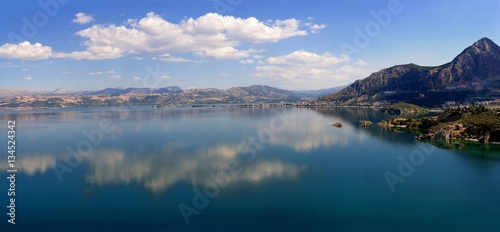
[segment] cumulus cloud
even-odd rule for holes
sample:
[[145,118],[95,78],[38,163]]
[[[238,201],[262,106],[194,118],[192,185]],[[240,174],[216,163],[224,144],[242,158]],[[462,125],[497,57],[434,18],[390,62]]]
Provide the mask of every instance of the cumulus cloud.
[[254,62],[254,60],[248,59],[246,60],[240,60],[239,63],[244,64],[253,64]]
[[75,34],[86,39],[83,43],[86,47],[86,51],[73,52],[69,56],[74,59],[108,59],[121,57],[125,54],[150,54],[154,55],[167,54],[193,53],[197,55],[219,59],[240,59],[248,57],[257,51],[251,49],[245,50],[238,49],[242,44],[253,44],[274,43],[287,38],[306,35],[312,32],[307,30],[318,30],[322,28],[312,29],[301,24],[299,20],[293,19],[279,20],[264,22],[252,17],[244,19],[231,16],[223,16],[216,13],[208,13],[196,19],[190,18],[177,23],[170,22],[151,12],[141,19],[129,19],[125,25],[96,25],[78,32]]
[[302,51],[296,51],[290,54],[278,57],[271,57],[267,59],[268,64],[281,65],[291,65],[293,66],[306,64],[310,66],[317,67],[322,67],[334,65],[341,63],[344,63],[350,61],[350,58],[348,56],[344,55],[337,57],[327,52],[321,55],[316,54],[308,51],[300,50]]
[[132,79],[136,80],[140,80],[142,79],[138,76],[136,76]]
[[[144,58],[138,55],[153,55],[155,59],[159,58],[167,62],[189,62],[200,63],[198,61],[170,55],[171,54],[193,54],[198,56],[219,59],[247,60],[252,57],[257,58],[260,51],[255,49],[241,48],[250,45],[275,43],[288,38],[307,35],[311,33],[316,33],[326,25],[303,23],[297,19],[273,20],[261,21],[254,17],[244,18],[220,15],[216,13],[208,13],[197,18],[189,18],[177,23],[170,22],[152,12],[140,19],[129,19],[122,25],[107,25],[97,24],[75,33],[84,39],[82,45],[86,48],[82,51],[75,51],[67,53],[53,52],[51,47],[36,43],[24,42],[17,45],[7,43],[0,47],[0,57],[12,59],[35,60],[54,58],[68,58],[78,60],[87,59],[91,60],[114,59],[131,53],[133,59],[140,60]],[[81,12],[75,15],[74,23],[84,24],[94,21],[93,17]],[[169,55],[160,57],[164,54]]]
[[93,16],[85,14],[85,13],[80,12],[76,14],[74,19],[72,21],[73,23],[82,24],[86,24],[91,22],[95,20]]
[[119,75],[115,74],[113,75],[111,75],[110,78],[117,79],[123,78]]
[[79,51],[68,54],[68,57],[77,60],[87,59],[92,60],[112,59],[121,57],[123,52],[118,48],[117,48],[110,46],[98,46],[96,47],[91,47],[86,51]]
[[12,44],[8,43],[0,46],[0,57],[10,59],[34,60],[39,60],[51,58],[51,57],[56,58],[61,58],[65,56],[64,54],[60,53],[54,53],[51,47],[47,46],[43,46],[42,44],[38,43],[32,44],[26,41],[15,45],[17,44]]
[[256,77],[263,78],[285,88],[292,89],[318,89],[346,84],[367,74],[367,72],[359,67],[364,64],[359,61],[355,63],[351,64],[351,60],[347,55],[335,56],[327,52],[322,54],[318,54],[302,50],[286,55],[275,57],[270,57],[259,63],[252,75]]
[[327,26],[324,24],[312,24],[311,26],[310,24],[311,33],[315,34],[320,32],[320,30],[325,28]]
[[193,63],[201,63],[201,61],[196,60],[192,60],[180,57],[176,57],[169,54],[164,54],[166,55],[161,55],[161,56],[160,60],[167,62],[176,62]]
[[32,80],[34,79],[30,76],[29,76],[24,79],[28,80]]
[[[68,58],[78,60],[87,59],[91,60],[114,59],[131,53],[133,59],[139,60],[143,59],[142,55],[152,55],[156,59],[160,59],[167,62],[190,62],[199,63],[200,61],[192,60],[170,54],[193,54],[198,56],[219,59],[247,60],[251,58],[260,59],[259,50],[249,49],[248,45],[275,43],[288,38],[307,35],[311,33],[316,33],[326,25],[303,23],[297,19],[273,20],[261,21],[254,17],[242,18],[220,15],[216,13],[208,13],[197,18],[189,18],[177,23],[170,22],[152,12],[140,19],[130,19],[122,25],[107,25],[97,24],[75,33],[84,39],[82,45],[86,48],[82,51],[75,51],[67,53],[53,52],[51,47],[38,43],[32,44],[26,41],[17,45],[7,43],[0,47],[0,57],[11,59],[36,60],[54,58]],[[82,24],[92,22],[94,17],[81,12],[75,15],[73,22]]]
[[164,75],[159,77],[161,78],[159,79],[165,80],[173,78],[173,77],[168,75]]
[[89,75],[102,75],[109,74],[113,74],[116,72],[113,70],[107,70],[109,71],[104,71],[90,72]]
[[359,60],[352,65],[357,66],[364,66],[368,64],[366,62],[362,60]]

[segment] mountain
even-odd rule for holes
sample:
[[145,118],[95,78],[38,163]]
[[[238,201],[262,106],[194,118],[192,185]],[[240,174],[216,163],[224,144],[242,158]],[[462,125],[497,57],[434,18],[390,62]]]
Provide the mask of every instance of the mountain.
[[80,94],[91,96],[94,95],[112,95],[133,94],[151,94],[156,93],[160,94],[169,93],[182,93],[183,91],[180,87],[176,86],[168,86],[170,87],[158,88],[160,89],[144,88],[125,88],[127,89],[119,88],[107,88],[102,90],[94,91],[85,91]]
[[238,104],[261,103],[278,103],[282,102],[293,103],[304,101],[289,91],[261,85],[254,85],[247,87],[235,87],[227,89],[216,89],[212,88],[204,89],[191,89],[183,91],[181,88],[174,86],[156,89],[144,88],[108,88],[97,91],[86,91],[76,92],[59,90],[39,92],[18,90],[19,89],[12,90],[8,93],[17,93],[4,96],[0,101],[0,109],[28,109],[41,108],[104,107],[136,105],[167,105],[200,104]]
[[81,92],[79,91],[67,90],[61,89],[57,89],[53,91],[41,90],[27,90],[15,88],[0,88],[0,98],[20,97],[21,96],[50,96],[63,95],[78,94]]
[[170,86],[168,87],[160,88],[153,91],[153,93],[161,94],[170,93],[182,93],[183,91],[180,87],[176,86]]
[[262,85],[254,85],[247,87],[234,87],[227,89],[216,89],[212,88],[206,89],[193,89],[187,90],[175,97],[183,102],[200,104],[229,103],[235,104],[244,103],[265,103],[288,102],[298,102],[302,100],[294,95],[291,91],[279,89]]
[[325,95],[337,92],[349,86],[350,85],[346,85],[342,86],[339,86],[326,89],[314,90],[291,90],[292,93],[296,96],[302,98],[316,98],[321,97]]
[[448,101],[472,101],[478,98],[489,98],[498,96],[498,91],[500,87],[500,47],[488,38],[483,38],[467,48],[449,63],[434,67],[428,67],[411,64],[393,66],[374,73],[364,79],[355,81],[352,85],[338,92],[327,95],[318,99],[318,101],[326,101],[341,104],[372,103],[378,101],[387,101],[391,102],[404,101],[415,104],[429,106],[436,106]]

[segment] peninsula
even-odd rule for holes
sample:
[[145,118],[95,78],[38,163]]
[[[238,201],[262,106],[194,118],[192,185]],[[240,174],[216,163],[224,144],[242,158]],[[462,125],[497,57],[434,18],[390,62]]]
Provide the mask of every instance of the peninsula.
[[477,106],[450,108],[439,114],[434,116],[419,118],[407,118],[395,117],[387,121],[381,121],[378,125],[394,130],[408,129],[411,131],[418,133],[417,140],[448,140],[455,139],[468,140],[486,143],[500,143],[500,111],[488,108],[482,105]]

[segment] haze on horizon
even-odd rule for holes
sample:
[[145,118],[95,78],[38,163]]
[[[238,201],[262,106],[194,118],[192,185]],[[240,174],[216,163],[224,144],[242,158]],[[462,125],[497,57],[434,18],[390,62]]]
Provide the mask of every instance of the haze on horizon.
[[448,62],[465,48],[482,37],[487,37],[498,43],[500,39],[500,0],[465,1],[433,1],[387,0],[374,2],[365,0],[345,1],[252,1],[248,0],[230,1],[145,1],[138,3],[132,0],[99,2],[85,1],[41,0],[28,3],[12,1],[0,3],[4,11],[0,17],[5,22],[1,29],[0,44],[0,87],[40,90],[68,89],[75,90],[96,90],[111,87],[154,87],[179,86],[184,89],[193,88],[227,88],[237,86],[266,85],[289,90],[322,89],[344,85],[365,77],[378,70],[398,64],[413,63],[429,66],[436,66]]

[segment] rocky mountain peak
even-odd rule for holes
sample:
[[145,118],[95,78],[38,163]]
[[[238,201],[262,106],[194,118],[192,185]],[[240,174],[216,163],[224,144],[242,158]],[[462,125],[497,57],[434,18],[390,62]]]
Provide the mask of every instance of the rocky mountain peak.
[[488,38],[484,37],[476,42],[461,53],[452,61],[450,73],[455,79],[459,77],[467,80],[471,80],[475,77],[482,79],[493,77],[500,75],[500,47]]
[[494,97],[500,86],[500,47],[488,38],[484,37],[465,49],[449,63],[434,67],[426,67],[413,64],[399,65],[384,69],[356,82],[339,92],[327,95],[319,100],[348,104],[353,104],[357,102],[394,101],[410,101],[430,105],[437,105],[447,100],[456,100],[461,101],[472,100],[476,97]]
[[483,38],[474,43],[470,48],[474,49],[476,52],[489,53],[495,53],[499,51],[500,47],[487,37],[483,37]]

